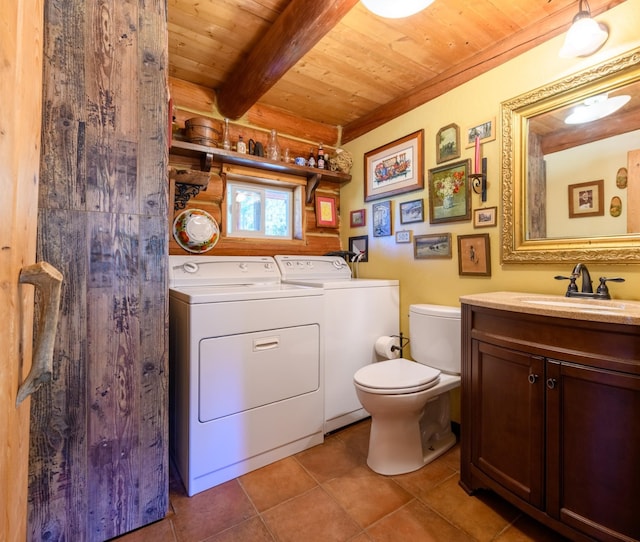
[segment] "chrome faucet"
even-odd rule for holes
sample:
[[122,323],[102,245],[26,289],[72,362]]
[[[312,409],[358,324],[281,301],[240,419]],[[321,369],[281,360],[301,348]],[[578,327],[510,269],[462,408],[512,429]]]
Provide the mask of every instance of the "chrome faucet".
[[[606,282],[624,282],[625,278],[615,278],[599,277],[600,283],[595,293],[593,291],[592,280],[590,274],[586,265],[578,262],[575,266],[570,276],[555,276],[555,280],[570,280],[565,297],[583,297],[595,299],[611,299],[611,297]],[[577,278],[581,278],[581,290],[579,291],[576,282]]]

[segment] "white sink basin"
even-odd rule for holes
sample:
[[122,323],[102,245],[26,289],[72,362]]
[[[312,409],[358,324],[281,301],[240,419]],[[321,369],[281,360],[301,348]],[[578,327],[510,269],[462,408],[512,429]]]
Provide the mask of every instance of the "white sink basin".
[[541,305],[561,307],[581,309],[586,309],[591,308],[599,310],[616,310],[614,311],[624,310],[624,304],[613,303],[609,300],[600,300],[586,299],[578,300],[574,298],[544,299],[534,298],[536,299],[522,299],[523,302],[528,303]]
[[526,304],[546,306],[546,307],[553,308],[593,313],[611,313],[609,314],[625,312],[626,308],[625,304],[610,300],[604,300],[584,298],[554,297],[544,298],[546,297],[522,297],[520,301]]

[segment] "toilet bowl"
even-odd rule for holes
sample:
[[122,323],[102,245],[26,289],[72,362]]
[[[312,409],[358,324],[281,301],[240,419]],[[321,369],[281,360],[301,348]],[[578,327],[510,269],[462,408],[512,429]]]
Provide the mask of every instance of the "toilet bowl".
[[359,369],[354,376],[354,383],[359,401],[372,418],[367,464],[375,472],[386,475],[395,475],[414,471],[441,455],[455,444],[456,439],[450,428],[450,406],[449,391],[460,385],[460,310],[456,307],[423,304],[410,306],[410,336],[413,361],[403,358],[380,361]]

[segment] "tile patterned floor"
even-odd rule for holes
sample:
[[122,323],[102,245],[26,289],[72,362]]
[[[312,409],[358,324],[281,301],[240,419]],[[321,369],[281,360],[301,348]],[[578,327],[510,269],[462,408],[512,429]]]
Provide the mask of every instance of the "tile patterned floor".
[[566,540],[532,520],[492,493],[470,498],[459,486],[459,445],[417,472],[387,478],[373,472],[365,465],[370,421],[366,420],[326,437],[325,443],[188,498],[178,478],[173,476],[170,487],[170,512],[164,520],[118,538],[119,542],[404,542],[469,542],[473,541],[522,542],[558,542]]

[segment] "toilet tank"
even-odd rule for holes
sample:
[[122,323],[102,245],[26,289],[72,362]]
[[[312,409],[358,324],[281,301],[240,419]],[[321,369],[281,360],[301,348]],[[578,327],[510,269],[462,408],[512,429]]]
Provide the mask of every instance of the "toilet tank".
[[409,306],[409,317],[411,357],[417,362],[440,370],[445,373],[454,374],[460,374],[461,368],[461,311],[459,307],[425,304],[415,304]]

